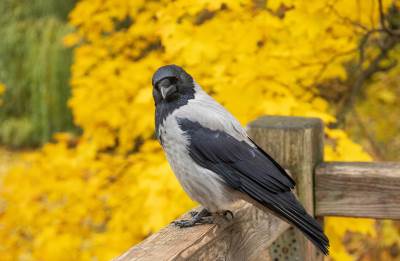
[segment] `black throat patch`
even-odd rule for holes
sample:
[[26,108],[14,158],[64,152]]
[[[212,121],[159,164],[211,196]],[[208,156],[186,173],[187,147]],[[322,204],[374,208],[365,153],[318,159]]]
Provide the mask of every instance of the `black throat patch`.
[[157,104],[156,103],[155,120],[156,135],[161,141],[161,135],[159,132],[159,128],[166,118],[176,110],[183,106],[188,104],[189,100],[194,99],[195,95],[195,91],[194,87],[186,91],[185,94],[180,96],[180,97],[175,100],[168,102],[165,100],[163,100]]

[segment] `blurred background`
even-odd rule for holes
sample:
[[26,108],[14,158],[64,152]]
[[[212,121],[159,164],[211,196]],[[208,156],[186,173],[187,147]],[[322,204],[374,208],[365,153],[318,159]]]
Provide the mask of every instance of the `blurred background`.
[[[320,117],[325,123],[325,160],[356,161],[400,161],[400,2],[393,0],[179,0],[174,1],[160,0],[1,0],[0,6],[0,260],[109,260],[156,231],[195,205],[183,192],[174,177],[154,136],[151,75],[159,66],[174,63],[182,66],[196,78],[201,85],[245,124],[261,115],[291,115]],[[327,260],[400,260],[400,223],[396,221],[331,217],[326,219],[325,228],[331,241],[331,255]]]

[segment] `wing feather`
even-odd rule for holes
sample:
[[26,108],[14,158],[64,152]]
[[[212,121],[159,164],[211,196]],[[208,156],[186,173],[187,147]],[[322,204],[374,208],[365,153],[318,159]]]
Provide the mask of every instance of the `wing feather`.
[[180,128],[185,132],[190,141],[189,152],[191,157],[201,166],[212,170],[221,176],[230,185],[236,189],[240,185],[241,179],[246,178],[260,185],[267,190],[275,193],[289,191],[294,188],[295,183],[279,164],[277,163],[256,145],[252,147],[248,142],[238,140],[226,133],[217,130],[213,130],[203,127],[198,123],[193,122],[187,119],[179,119]]

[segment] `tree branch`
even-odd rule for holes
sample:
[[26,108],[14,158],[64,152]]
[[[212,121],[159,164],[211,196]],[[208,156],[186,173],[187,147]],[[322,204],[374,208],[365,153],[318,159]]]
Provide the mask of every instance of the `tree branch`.
[[376,160],[382,160],[383,158],[383,154],[380,147],[374,138],[371,134],[369,130],[365,125],[358,113],[357,110],[353,110],[353,112],[354,118],[356,122],[364,136],[367,140],[370,145],[371,150],[372,154]]
[[373,59],[366,69],[362,70],[362,64],[364,61],[364,47],[361,47],[362,42],[360,45],[360,57],[358,65],[359,72],[358,75],[351,86],[351,90],[350,95],[348,95],[343,104],[339,110],[337,114],[337,122],[331,125],[331,127],[336,128],[342,125],[348,112],[351,111],[354,106],[357,97],[360,93],[362,88],[367,80],[369,80],[374,74],[378,72],[385,71],[394,67],[397,63],[393,63],[386,67],[382,67],[380,64],[383,60],[387,58],[389,51],[393,49],[399,42],[399,38],[390,36],[385,38],[384,43],[379,54]]

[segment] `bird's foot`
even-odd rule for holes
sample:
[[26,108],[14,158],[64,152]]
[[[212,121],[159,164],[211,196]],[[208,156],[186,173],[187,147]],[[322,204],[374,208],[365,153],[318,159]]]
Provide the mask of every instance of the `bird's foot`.
[[188,220],[184,220],[174,221],[173,223],[174,225],[179,227],[182,228],[192,227],[196,225],[207,224],[213,224],[214,220],[212,217],[203,217],[197,220],[193,219]]
[[199,213],[197,212],[199,211],[190,211],[189,213],[192,218]]
[[174,221],[173,224],[181,228],[188,227],[190,227],[201,224],[213,224],[214,220],[211,213],[207,210],[204,208],[199,212],[195,211],[191,211],[190,214],[192,217],[192,219],[188,220],[186,220]]

